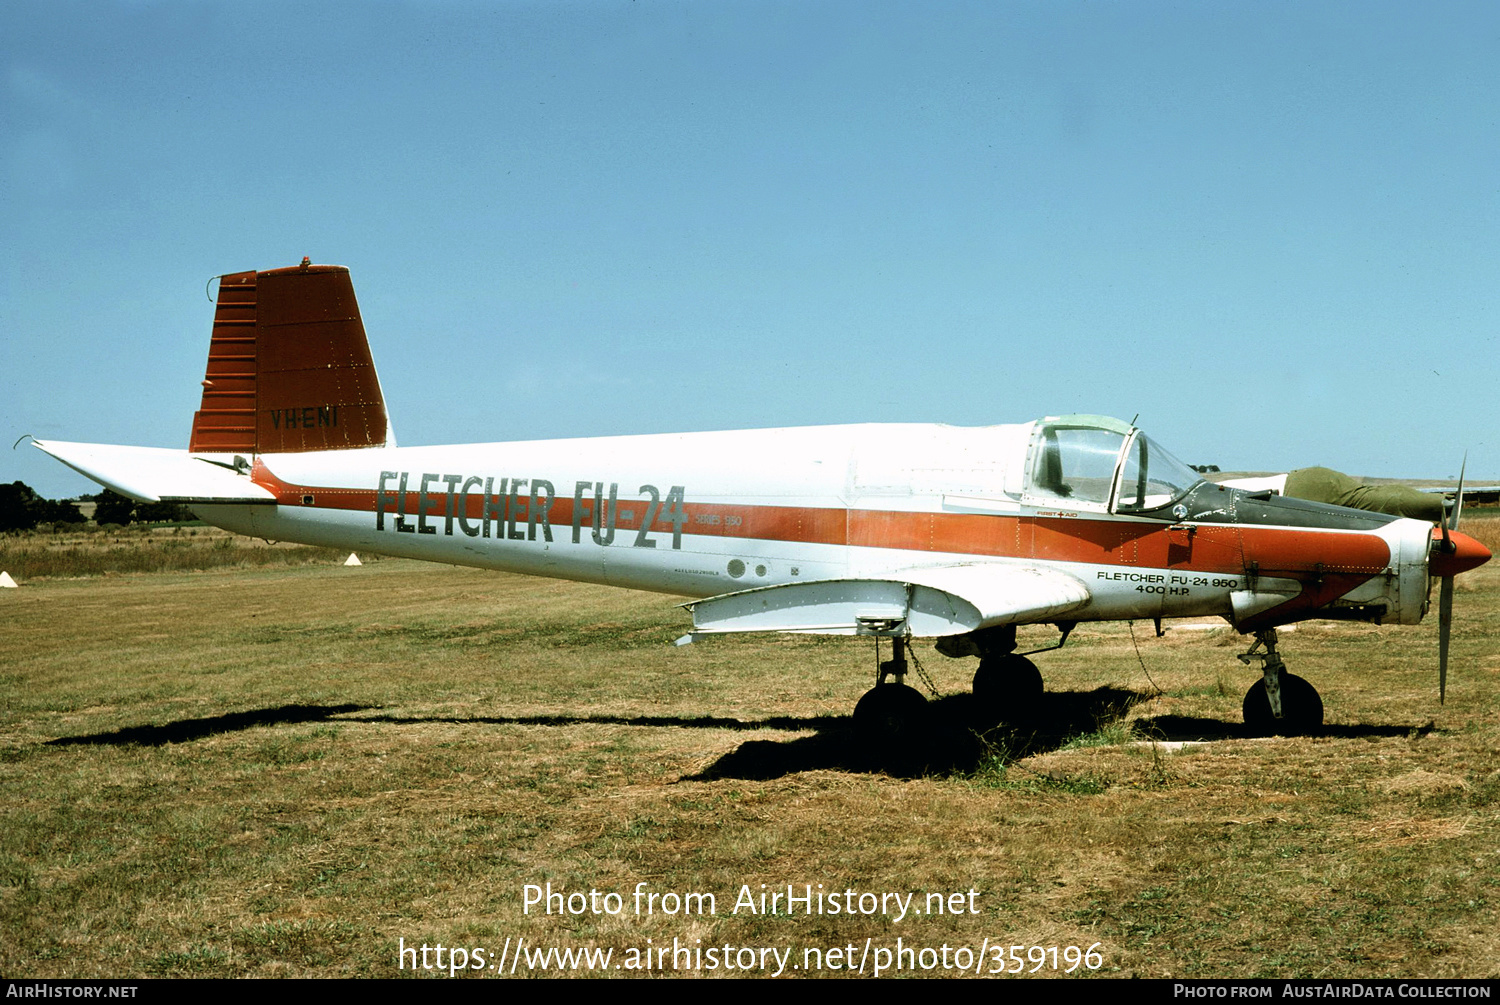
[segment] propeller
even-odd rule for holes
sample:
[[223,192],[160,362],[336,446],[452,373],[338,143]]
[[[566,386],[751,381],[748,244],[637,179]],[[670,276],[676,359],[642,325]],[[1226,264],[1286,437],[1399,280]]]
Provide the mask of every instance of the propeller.
[[[1449,575],[1441,577],[1440,584],[1439,619],[1440,670],[1440,705],[1445,703],[1446,676],[1451,634],[1452,608],[1454,585],[1454,577]],[[1456,531],[1461,513],[1463,497],[1463,485],[1467,457],[1466,452],[1461,465],[1460,475],[1454,501],[1451,531]],[[1443,535],[1442,550],[1444,554],[1456,553],[1456,547],[1451,540],[1448,510],[1444,507],[1442,525]]]
[[1472,538],[1457,532],[1463,499],[1463,485],[1466,463],[1466,454],[1460,474],[1451,520],[1445,507],[1441,523],[1441,539],[1433,541],[1429,551],[1429,573],[1440,578],[1439,615],[1439,658],[1440,704],[1445,701],[1447,667],[1450,647],[1454,585],[1454,576],[1482,564],[1491,557],[1488,549]]

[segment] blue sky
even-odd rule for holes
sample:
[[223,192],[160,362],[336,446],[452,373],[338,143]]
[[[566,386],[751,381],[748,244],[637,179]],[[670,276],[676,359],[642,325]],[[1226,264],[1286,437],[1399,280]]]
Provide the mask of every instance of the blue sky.
[[[1491,3],[658,3],[79,3],[12,0],[0,7],[0,435],[185,447],[208,346],[211,275],[313,261],[350,266],[400,443],[413,444],[867,421],[1013,422],[1073,410],[1132,417],[1184,461],[1269,471],[1318,464],[1375,476],[1451,476],[1467,448],[1471,477],[1500,478],[1500,8]],[[50,497],[94,490],[92,484],[27,447],[0,451],[0,482],[22,479]]]

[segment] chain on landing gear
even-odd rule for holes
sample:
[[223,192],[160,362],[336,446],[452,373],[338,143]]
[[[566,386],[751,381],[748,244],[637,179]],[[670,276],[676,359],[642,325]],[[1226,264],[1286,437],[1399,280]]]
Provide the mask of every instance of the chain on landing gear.
[[[915,658],[908,662],[909,638],[903,633],[892,632],[893,654],[891,660],[879,661],[879,633],[875,639],[878,669],[877,682],[857,703],[853,717],[857,735],[867,751],[885,756],[910,754],[920,749],[928,723],[927,702],[920,692],[903,682]],[[932,684],[918,662],[917,671],[931,689]]]
[[1303,678],[1288,673],[1277,649],[1278,637],[1274,628],[1255,632],[1256,641],[1247,652],[1236,655],[1247,666],[1258,659],[1262,664],[1263,678],[1249,689],[1244,698],[1243,711],[1245,724],[1252,735],[1284,734],[1291,735],[1313,731],[1322,726],[1323,708],[1321,698],[1315,688]]
[[930,693],[935,698],[942,698],[941,694],[911,648],[908,635],[892,635],[893,655],[890,660],[880,661],[879,656],[879,636],[876,636],[877,686],[885,684],[888,677],[894,677],[897,684],[902,684],[910,666],[914,666],[918,675]]

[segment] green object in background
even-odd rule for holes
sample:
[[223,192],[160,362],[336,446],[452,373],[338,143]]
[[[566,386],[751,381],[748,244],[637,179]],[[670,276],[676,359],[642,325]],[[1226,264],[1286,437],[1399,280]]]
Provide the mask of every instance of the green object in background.
[[1289,471],[1284,490],[1285,496],[1425,520],[1438,524],[1443,520],[1444,498],[1438,493],[1427,493],[1402,485],[1366,485],[1351,476],[1322,466]]

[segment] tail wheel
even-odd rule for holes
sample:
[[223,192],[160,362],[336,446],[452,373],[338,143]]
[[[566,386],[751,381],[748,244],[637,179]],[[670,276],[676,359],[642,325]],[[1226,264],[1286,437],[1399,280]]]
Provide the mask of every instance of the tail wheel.
[[1242,707],[1244,720],[1248,732],[1253,736],[1286,735],[1300,735],[1318,730],[1323,725],[1323,704],[1317,690],[1303,678],[1281,671],[1280,682],[1283,717],[1279,721],[1273,717],[1263,682],[1258,680],[1246,693]]

